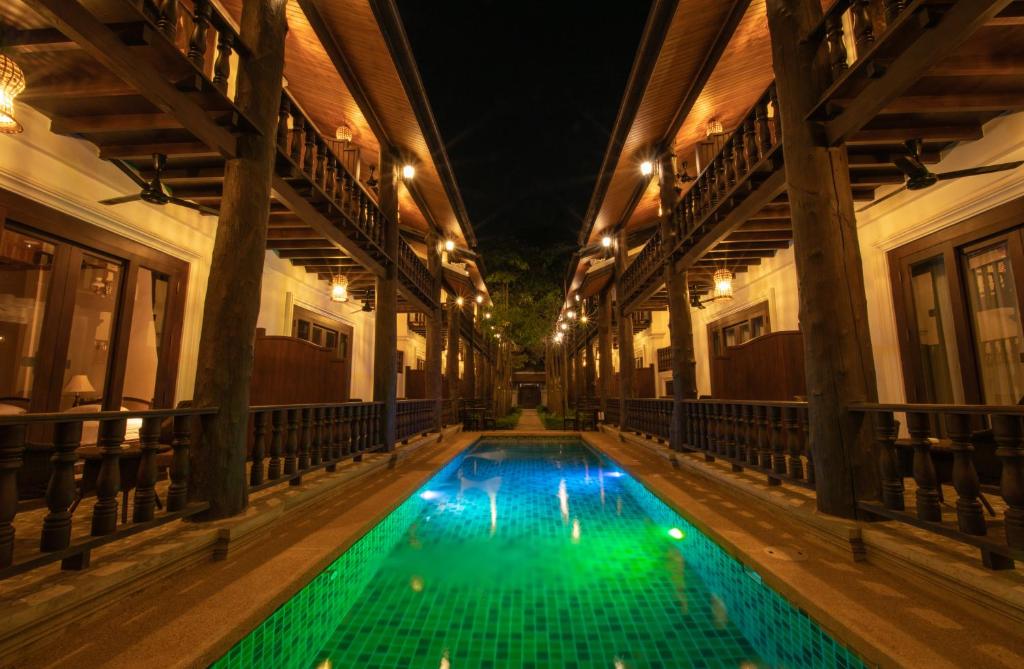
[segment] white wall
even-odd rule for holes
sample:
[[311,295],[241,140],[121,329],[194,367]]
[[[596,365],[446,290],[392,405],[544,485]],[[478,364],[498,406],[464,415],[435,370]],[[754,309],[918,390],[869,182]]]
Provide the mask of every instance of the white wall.
[[[25,105],[17,105],[18,117],[26,129],[22,135],[0,136],[0,186],[100,228],[174,256],[190,264],[183,326],[176,400],[192,397],[204,300],[216,227],[216,220],[176,206],[158,207],[139,202],[109,207],[97,204],[100,199],[131,193],[138,187],[114,165],[99,159],[96,147],[86,142],[49,133],[49,120]],[[289,296],[293,303],[351,324],[354,329],[352,381],[352,397],[369,400],[372,396],[373,314],[351,313],[361,305],[355,301],[340,306],[329,301],[327,284],[267,252],[258,325],[274,335],[291,335]]]

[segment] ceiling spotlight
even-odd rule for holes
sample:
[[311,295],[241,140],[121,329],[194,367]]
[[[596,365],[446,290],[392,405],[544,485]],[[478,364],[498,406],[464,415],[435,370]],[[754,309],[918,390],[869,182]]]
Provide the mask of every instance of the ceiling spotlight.
[[402,175],[403,179],[408,180],[412,180],[415,176],[415,167],[411,164],[405,164],[402,168]]
[[444,242],[444,250],[448,252],[454,251],[456,246],[454,240],[446,239]]
[[482,304],[484,300],[484,298],[482,294],[477,294],[476,299],[475,297],[477,304]]
[[564,322],[559,325],[560,330],[564,331],[568,329],[568,325]]
[[577,303],[580,301],[580,297],[578,293],[574,295],[574,298]]
[[581,314],[580,319],[580,323],[584,325],[588,324],[588,318],[586,314]]
[[484,314],[484,318],[485,320],[489,320],[491,317],[491,313],[489,312],[485,312]]
[[462,296],[458,296],[456,300],[456,304],[461,308],[464,304],[464,299]]
[[612,238],[606,235],[601,240],[601,244],[603,248],[610,248],[612,244]]
[[650,160],[646,160],[641,163],[640,167],[640,171],[643,176],[650,176],[653,172],[653,164]]
[[575,318],[575,314],[576,315],[574,310],[570,310],[566,312],[566,317],[571,320]]

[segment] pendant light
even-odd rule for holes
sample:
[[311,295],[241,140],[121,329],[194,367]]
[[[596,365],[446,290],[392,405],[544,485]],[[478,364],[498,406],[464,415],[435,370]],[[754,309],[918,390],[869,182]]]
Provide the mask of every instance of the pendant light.
[[341,303],[347,302],[349,299],[348,290],[349,282],[346,276],[342,275],[335,277],[332,281],[330,295],[332,302]]
[[713,300],[731,300],[733,297],[733,273],[727,269],[718,269],[713,274]]
[[8,55],[0,54],[0,134],[17,134],[23,132],[23,126],[14,118],[14,99],[25,89],[25,77],[19,66]]

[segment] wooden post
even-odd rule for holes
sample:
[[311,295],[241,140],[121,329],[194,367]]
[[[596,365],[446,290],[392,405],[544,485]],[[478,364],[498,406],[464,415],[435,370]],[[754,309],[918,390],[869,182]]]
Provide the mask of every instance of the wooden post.
[[460,394],[459,363],[460,322],[461,310],[453,299],[449,304],[448,312],[447,367],[448,398],[455,408],[456,415],[452,418],[457,422],[458,418],[458,405]]
[[[697,398],[695,353],[686,272],[676,270],[674,258],[670,256],[665,259],[664,278],[669,304],[669,330],[672,359],[672,397],[673,401],[669,443],[672,450],[681,450],[684,445],[686,432],[684,400]],[[676,207],[677,195],[675,188],[675,155],[665,153],[660,160],[660,194],[662,214],[661,231],[667,247],[671,247],[675,236],[673,213]]]
[[618,323],[619,347],[619,390],[620,412],[620,429],[627,424],[627,415],[626,400],[634,398],[634,358],[632,322],[629,314],[624,311],[624,296],[621,290],[621,277],[628,264],[627,234],[623,230],[619,235],[616,246],[615,265],[616,312]]
[[441,257],[437,247],[438,241],[437,236],[432,233],[427,235],[426,243],[427,251],[427,266],[434,283],[432,290],[433,296],[437,303],[430,313],[426,314],[425,397],[434,400],[432,427],[440,431],[441,424],[442,400],[443,395],[441,362],[442,348],[442,313],[441,293],[442,269]]
[[612,345],[612,338],[611,334],[612,320],[611,291],[605,288],[598,297],[598,332],[599,362],[600,366],[598,395],[600,399],[600,407],[603,414],[608,411],[610,399],[610,387],[613,374]]
[[392,154],[386,149],[382,148],[380,164],[379,204],[383,219],[383,249],[387,257],[383,276],[377,276],[375,296],[374,379],[373,397],[375,402],[383,402],[382,433],[385,450],[393,450],[396,438],[397,418],[397,308],[399,239],[398,216],[398,166]]
[[249,416],[249,390],[264,263],[284,58],[284,39],[287,28],[285,0],[255,0],[242,5],[241,37],[253,54],[240,62],[237,104],[258,131],[239,136],[239,156],[226,162],[224,186],[207,288],[197,363],[194,400],[196,407],[219,407],[219,413],[205,421],[198,447],[191,449],[190,495],[211,505],[206,518],[221,518],[239,513],[247,506],[246,453],[246,432]]
[[880,486],[871,430],[862,428],[863,419],[846,408],[853,402],[876,402],[877,389],[867,316],[863,274],[845,147],[830,149],[824,146],[816,126],[805,119],[828,84],[827,65],[816,56],[814,41],[803,39],[822,21],[821,3],[816,0],[768,0],[767,11],[771,38],[781,119],[787,182],[794,237],[794,248],[799,290],[799,315],[804,344],[810,426],[819,511],[845,517],[857,517],[857,500],[877,498]]
[[473,400],[478,399],[476,380],[476,360],[474,344],[476,338],[475,325],[475,306],[470,301],[467,315],[470,337],[468,341],[467,339],[464,360],[464,372],[466,387],[467,399]]
[[595,360],[592,341],[587,339],[585,343],[584,360],[585,363],[584,376],[585,381],[584,386],[584,396],[593,399],[595,392]]
[[574,345],[574,334],[571,329],[566,331],[567,333],[563,341],[563,345],[565,352],[565,365],[566,383],[564,391],[567,406],[572,406],[576,400],[576,359],[575,354],[570,352]]

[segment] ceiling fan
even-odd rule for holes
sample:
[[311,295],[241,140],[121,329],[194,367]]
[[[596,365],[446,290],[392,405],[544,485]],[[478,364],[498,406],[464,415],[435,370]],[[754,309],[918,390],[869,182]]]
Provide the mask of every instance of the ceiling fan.
[[360,313],[358,312],[372,313],[374,310],[374,303],[370,295],[369,291],[365,291],[361,299],[362,303],[360,308],[352,311],[351,314]]
[[892,155],[892,162],[906,175],[907,179],[903,186],[858,210],[858,214],[891,198],[904,190],[921,190],[934,186],[937,182],[971,176],[1001,172],[1015,169],[1024,164],[1023,160],[938,173],[931,172],[924,164],[921,159],[923,143],[919,138],[905,142],[907,155]]
[[99,202],[104,205],[114,205],[136,201],[141,201],[160,206],[170,204],[180,206],[198,211],[204,215],[218,216],[218,210],[184,199],[175,197],[170,189],[161,182],[161,175],[166,167],[166,154],[153,153],[153,160],[154,177],[148,182],[126,163],[120,159],[112,161],[134,181],[141,188],[141,192],[137,194],[106,199]]

